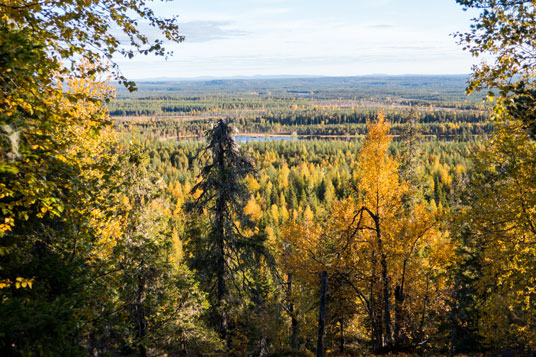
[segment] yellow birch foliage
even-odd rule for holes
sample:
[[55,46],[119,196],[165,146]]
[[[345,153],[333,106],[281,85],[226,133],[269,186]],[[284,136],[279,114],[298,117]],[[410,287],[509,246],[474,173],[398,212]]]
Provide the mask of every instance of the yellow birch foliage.
[[350,198],[334,203],[326,221],[313,221],[314,217],[308,213],[303,223],[291,222],[282,229],[282,241],[280,245],[280,259],[283,270],[314,290],[318,284],[318,274],[325,269],[335,290],[332,294],[332,311],[347,319],[356,313],[358,321],[368,328],[370,338],[374,340],[378,334],[382,336],[379,348],[387,347],[387,340],[392,345],[407,343],[419,343],[435,331],[438,325],[435,319],[447,310],[448,283],[446,269],[454,258],[454,247],[446,232],[440,231],[436,213],[426,202],[407,199],[410,191],[407,183],[400,179],[398,171],[399,162],[387,152],[391,141],[389,135],[389,125],[381,114],[377,122],[368,124],[369,134],[359,154],[357,199]]
[[[358,273],[356,283],[368,304],[382,305],[382,313],[369,311],[373,318],[375,313],[383,315],[383,332],[386,340],[395,345],[409,339],[416,344],[434,327],[430,320],[446,309],[446,268],[454,258],[453,246],[446,233],[439,231],[435,213],[427,207],[427,202],[407,203],[410,192],[407,182],[400,179],[398,171],[399,162],[387,152],[390,144],[389,125],[381,113],[376,123],[368,123],[369,132],[358,158],[359,166],[358,199],[355,212],[358,212],[349,223],[353,235],[348,238],[350,244],[344,243],[352,253],[346,254],[347,262]],[[367,298],[365,291],[372,291]],[[385,318],[387,311],[391,316]],[[419,325],[418,320],[426,323]]]
[[263,214],[262,208],[261,207],[257,202],[255,198],[256,197],[251,196],[251,197],[248,201],[244,209],[244,213],[249,216],[250,216],[252,220],[256,221],[260,220]]
[[[502,122],[497,122],[497,129],[492,141],[475,158],[475,176],[471,188],[472,204],[465,209],[464,218],[474,232],[481,252],[480,261],[482,273],[478,282],[480,315],[479,330],[487,343],[492,346],[532,349],[536,348],[536,180],[536,143],[530,139],[522,123],[506,116]],[[498,114],[505,115],[499,107]]]
[[[65,80],[66,84],[69,89],[68,95],[81,98],[77,101],[63,100],[63,111],[70,111],[73,122],[63,128],[65,139],[69,143],[64,155],[66,160],[72,163],[80,173],[80,179],[87,184],[72,193],[77,196],[70,204],[76,215],[82,215],[88,220],[87,225],[93,230],[92,234],[96,237],[88,253],[91,259],[99,260],[106,259],[110,254],[117,240],[122,233],[122,220],[119,211],[123,198],[118,192],[114,192],[115,185],[119,184],[119,178],[110,177],[108,170],[118,163],[118,157],[111,154],[112,147],[117,147],[117,137],[111,126],[100,128],[110,120],[103,104],[104,100],[113,96],[114,91],[112,86],[108,84],[109,78],[98,79],[94,78],[83,79],[72,77]],[[95,67],[87,62],[81,65],[85,73],[88,73]],[[117,210],[116,214],[110,215],[110,210]],[[74,218],[66,215],[65,220]],[[72,211],[66,210],[67,215]]]
[[[106,78],[101,80],[90,74],[94,66],[84,61],[80,66],[84,74],[83,78],[73,75],[65,76],[55,73],[55,81],[44,87],[40,102],[43,106],[44,116],[29,117],[25,126],[21,127],[19,133],[22,139],[19,143],[20,158],[9,160],[0,159],[0,166],[6,173],[0,183],[0,205],[3,221],[0,227],[0,237],[13,244],[0,246],[0,255],[16,254],[17,247],[27,239],[27,233],[19,235],[29,225],[45,234],[55,238],[50,240],[50,247],[59,252],[69,252],[71,259],[80,256],[91,261],[102,259],[109,255],[116,239],[121,233],[121,221],[118,208],[119,197],[114,192],[115,180],[110,174],[118,161],[111,153],[116,142],[115,134],[110,126],[103,102],[112,95],[112,88],[106,84]],[[67,240],[56,236],[57,232],[46,225],[51,220],[58,220],[68,228],[63,235],[72,234],[73,239]],[[32,287],[32,277],[19,279],[22,287]],[[16,282],[3,278],[0,287],[7,287]],[[31,111],[39,114],[39,108],[35,107]],[[13,113],[14,117],[21,114]],[[35,226],[42,223],[43,227]]]

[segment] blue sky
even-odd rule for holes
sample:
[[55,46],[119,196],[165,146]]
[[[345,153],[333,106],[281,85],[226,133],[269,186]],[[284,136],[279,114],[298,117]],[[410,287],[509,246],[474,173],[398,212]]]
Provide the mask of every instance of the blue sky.
[[186,39],[182,44],[169,46],[175,53],[167,61],[161,58],[139,56],[131,60],[118,60],[123,71],[130,79],[152,78],[183,78],[204,76],[221,77],[267,75],[328,75],[333,76],[379,74],[452,74],[469,73],[475,60],[459,46],[450,33],[469,30],[470,20],[476,13],[466,12],[453,0],[219,0],[177,0],[164,3],[154,2],[154,7],[159,14],[178,14],[180,27]]

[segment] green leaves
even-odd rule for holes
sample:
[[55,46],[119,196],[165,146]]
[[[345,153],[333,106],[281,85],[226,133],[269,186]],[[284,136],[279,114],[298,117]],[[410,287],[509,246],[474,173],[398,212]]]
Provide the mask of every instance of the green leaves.
[[[0,218],[0,350],[11,355],[83,355],[82,347],[103,329],[118,328],[128,314],[117,299],[123,286],[118,284],[123,267],[118,264],[129,258],[133,266],[135,254],[121,246],[126,213],[119,199],[121,186],[124,182],[118,173],[121,160],[119,150],[104,104],[114,92],[99,76],[110,71],[131,90],[135,89],[134,83],[122,76],[116,64],[109,64],[117,53],[130,57],[138,54],[167,55],[162,39],[151,40],[138,29],[145,23],[163,32],[168,41],[181,42],[175,17],[159,18],[143,1],[67,0],[5,0],[0,3]],[[189,299],[185,291],[176,292],[177,276],[165,281],[167,292],[171,292],[164,305],[172,312],[186,302],[195,311],[188,315],[188,323],[200,313],[202,299]],[[150,238],[161,238],[164,233],[155,228],[146,232],[142,227],[133,227],[149,236],[145,242],[149,252],[157,246],[160,250],[154,262],[167,275],[166,250],[169,245]],[[162,289],[149,296],[154,300],[161,298]],[[167,319],[161,318],[158,323],[168,329]],[[178,335],[181,323],[171,329]],[[115,340],[106,348],[115,348]],[[152,271],[145,268],[134,273]],[[119,41],[126,35],[128,42]],[[145,338],[136,342],[145,343]]]
[[[0,17],[3,21],[13,23],[20,29],[24,29],[30,33],[32,37],[39,40],[47,49],[51,59],[58,62],[69,62],[72,70],[78,70],[77,62],[80,57],[92,60],[93,63],[104,63],[105,60],[112,61],[113,54],[117,53],[130,58],[137,54],[147,54],[151,53],[161,56],[171,54],[164,48],[162,39],[151,40],[138,28],[144,23],[158,30],[166,40],[173,42],[181,42],[185,38],[179,32],[176,16],[162,17],[157,16],[147,5],[145,1],[138,0],[134,1],[124,0],[115,1],[93,0],[48,0],[37,2],[30,0],[5,0],[0,6]],[[114,63],[113,68],[118,79],[123,79],[118,67]],[[107,70],[106,65],[98,64],[98,71],[103,72]],[[128,39],[128,44],[124,44],[119,39],[125,35]]]
[[[519,353],[533,349],[536,345],[534,295],[531,288],[534,284],[536,253],[534,247],[536,240],[536,188],[534,184],[536,173],[536,145],[530,137],[536,133],[536,91],[534,83],[536,64],[534,57],[536,50],[536,1],[482,0],[457,0],[464,6],[484,9],[468,34],[457,34],[461,42],[466,41],[468,50],[474,55],[488,54],[494,57],[495,62],[491,64],[484,63],[475,68],[468,92],[485,88],[499,90],[493,115],[495,130],[492,140],[474,158],[474,168],[469,193],[469,201],[461,214],[479,253],[475,256],[481,271],[476,281],[478,311],[479,315],[478,330],[488,345],[503,348],[508,347],[517,349]],[[490,92],[487,99],[494,100],[494,95]]]
[[484,151],[479,152],[475,158],[475,167],[469,193],[471,198],[464,216],[473,233],[473,239],[481,252],[478,258],[481,265],[481,271],[475,284],[478,292],[477,299],[480,311],[479,331],[488,345],[504,347],[508,346],[523,349],[536,347],[536,338],[534,326],[534,318],[536,311],[533,304],[526,304],[527,299],[533,299],[531,288],[534,284],[536,253],[534,248],[536,240],[536,188],[534,182],[536,171],[536,146],[524,131],[522,123],[509,116],[507,111],[502,111],[502,120],[509,124],[500,124],[493,139]]
[[485,62],[473,68],[473,76],[466,90],[469,94],[480,89],[497,88],[504,94],[509,92],[508,86],[514,81],[520,81],[531,82],[536,66],[534,59],[534,53],[536,53],[536,40],[533,35],[536,29],[536,1],[532,0],[527,1],[487,0],[456,0],[466,8],[477,8],[483,10],[478,18],[473,19],[474,23],[471,27],[470,32],[464,33],[459,32],[455,34],[460,44],[474,56],[478,57],[484,55],[491,56],[492,63]]

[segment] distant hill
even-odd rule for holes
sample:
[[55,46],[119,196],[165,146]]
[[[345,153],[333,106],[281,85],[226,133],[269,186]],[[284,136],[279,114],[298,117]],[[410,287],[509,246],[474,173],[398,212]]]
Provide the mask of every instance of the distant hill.
[[434,96],[440,95],[444,99],[460,100],[465,99],[465,89],[468,75],[402,75],[398,76],[378,75],[371,75],[367,76],[345,77],[312,77],[290,78],[249,78],[193,80],[162,80],[138,81],[137,85],[139,89],[136,93],[130,94],[124,89],[118,86],[118,97],[138,97],[171,95],[176,96],[202,95],[245,96],[305,97],[318,98],[346,98],[350,97],[385,96],[405,97],[411,93],[410,97],[432,100]]

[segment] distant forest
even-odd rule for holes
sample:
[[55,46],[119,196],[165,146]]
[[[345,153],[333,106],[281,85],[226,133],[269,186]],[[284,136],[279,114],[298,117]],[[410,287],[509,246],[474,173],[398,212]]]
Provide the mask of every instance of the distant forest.
[[393,135],[401,135],[401,126],[413,115],[419,123],[422,133],[429,136],[453,139],[458,138],[469,138],[486,134],[492,130],[492,126],[487,120],[490,107],[486,105],[481,94],[469,96],[465,95],[466,76],[368,76],[360,77],[248,80],[225,80],[182,82],[141,82],[139,91],[133,96],[119,93],[118,98],[110,103],[109,109],[118,130],[123,131],[141,132],[161,137],[201,137],[213,119],[231,118],[236,128],[243,133],[252,133],[318,136],[364,136],[366,123],[380,111],[384,112],[393,126],[391,131]]

